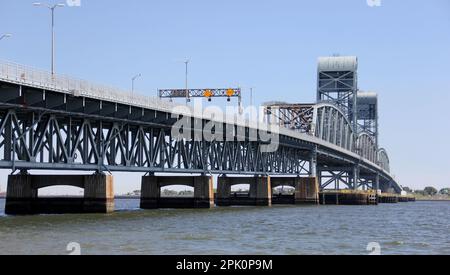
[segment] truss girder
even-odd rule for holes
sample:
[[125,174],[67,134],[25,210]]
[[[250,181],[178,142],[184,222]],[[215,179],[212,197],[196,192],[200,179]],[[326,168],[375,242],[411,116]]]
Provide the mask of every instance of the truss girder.
[[331,102],[339,107],[349,119],[352,123],[356,123],[355,117],[356,115],[356,104],[357,80],[356,71],[319,71],[318,76],[318,89],[317,98],[318,102]]
[[374,163],[378,163],[378,156],[384,157],[383,163],[389,172],[389,162],[384,159],[387,155],[385,149],[381,155],[377,151],[377,145],[373,135],[365,132],[355,136],[351,123],[343,111],[337,106],[333,104],[322,103],[307,108],[306,105],[282,105],[266,106],[266,118],[267,122],[274,123],[299,132],[313,135],[332,144],[353,152]]
[[39,114],[33,113],[18,116],[14,110],[8,110],[0,113],[0,156],[3,161],[11,162],[14,167],[26,163],[29,169],[40,167],[44,164],[51,164],[55,167],[72,167],[77,165],[91,167],[96,167],[98,171],[117,170],[123,170],[127,168],[138,168],[142,170],[177,170],[187,172],[211,171],[234,172],[245,172],[259,174],[298,174],[307,175],[309,171],[309,163],[305,156],[304,149],[281,145],[277,151],[268,153],[261,150],[262,143],[251,141],[200,141],[172,138],[170,128],[161,128],[129,123],[56,116],[49,114]]
[[266,118],[268,123],[273,124],[279,125],[279,126],[303,133],[310,133],[314,114],[314,105],[306,104],[277,104],[273,105],[269,105],[265,106],[265,112]]

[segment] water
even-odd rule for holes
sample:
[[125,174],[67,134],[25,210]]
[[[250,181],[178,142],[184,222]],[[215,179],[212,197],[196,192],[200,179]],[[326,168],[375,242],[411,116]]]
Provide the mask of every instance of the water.
[[[450,202],[422,202],[372,206],[326,206],[314,207],[276,206],[269,208],[244,207],[228,208],[218,208],[211,210],[152,210],[144,211],[138,209],[139,200],[116,200],[117,213],[107,215],[49,215],[17,217],[0,216],[0,254],[68,254],[66,248],[69,243],[76,242],[81,245],[81,254],[271,254],[368,254],[367,245],[372,242],[379,242],[382,254],[450,254]],[[4,213],[4,200],[0,200],[0,213]]]

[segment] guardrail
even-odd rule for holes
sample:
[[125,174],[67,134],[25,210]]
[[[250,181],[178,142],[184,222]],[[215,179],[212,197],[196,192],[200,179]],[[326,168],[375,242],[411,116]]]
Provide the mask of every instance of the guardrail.
[[[94,83],[84,80],[59,74],[52,74],[47,71],[11,62],[4,61],[0,61],[0,80],[33,87],[57,91],[79,97],[84,97],[113,102],[167,112],[176,112],[180,114],[192,115],[196,117],[203,117],[201,110],[197,110],[186,104],[179,104],[166,101],[158,97],[145,96],[111,87]],[[264,123],[249,120],[237,114],[235,115],[225,114],[223,121],[232,124],[254,127],[255,128],[261,127],[267,130],[269,126]]]
[[84,80],[57,74],[51,74],[50,72],[10,62],[0,61],[0,79],[21,84],[26,84],[44,89],[49,89],[77,96],[82,96],[133,105],[148,108],[155,108],[159,110],[170,110],[177,106],[179,106],[155,97],[143,96],[138,94],[134,94],[119,89],[97,84]]

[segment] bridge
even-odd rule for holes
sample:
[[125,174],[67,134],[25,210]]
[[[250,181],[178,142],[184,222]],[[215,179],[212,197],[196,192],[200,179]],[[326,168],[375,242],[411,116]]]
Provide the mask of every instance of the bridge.
[[[390,172],[390,165],[387,151],[378,146],[378,103],[376,94],[359,91],[357,84],[357,57],[329,57],[319,59],[317,101],[313,104],[297,104],[274,102],[264,104],[262,120],[257,121],[246,119],[242,114],[215,114],[191,106],[173,103],[160,98],[141,96],[109,87],[8,62],[0,62],[0,168],[13,171],[8,180],[6,212],[10,214],[26,214],[39,211],[38,188],[56,185],[69,185],[84,188],[85,197],[79,208],[86,212],[110,212],[114,206],[113,172],[143,172],[141,208],[169,207],[174,204],[168,199],[161,198],[160,189],[169,185],[188,185],[194,187],[194,198],[177,204],[186,207],[205,207],[239,204],[239,200],[232,197],[231,186],[243,183],[250,184],[250,193],[240,202],[244,204],[271,205],[273,187],[285,185],[295,187],[294,203],[318,203],[320,192],[344,190],[353,194],[401,193],[402,189]],[[89,176],[33,176],[29,170],[91,171],[96,173]],[[240,89],[214,89],[214,93],[231,96],[232,91],[240,95]],[[214,194],[212,175],[218,175],[217,193]]]

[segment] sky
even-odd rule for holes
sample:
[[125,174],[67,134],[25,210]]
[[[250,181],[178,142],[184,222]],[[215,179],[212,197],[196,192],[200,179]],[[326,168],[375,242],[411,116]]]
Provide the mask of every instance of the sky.
[[[359,89],[366,91],[373,91],[379,93],[380,115],[380,145],[388,150],[393,173],[401,185],[419,189],[431,185],[439,188],[450,187],[450,75],[450,0],[381,0],[379,6],[369,6],[366,0],[321,0],[309,1],[287,0],[232,0],[222,1],[200,0],[82,0],[79,7],[66,7],[56,10],[56,72],[130,90],[132,77],[140,72],[143,76],[136,81],[136,89],[147,95],[155,95],[158,88],[175,88],[184,86],[184,58],[190,58],[189,77],[190,87],[244,87],[244,104],[249,104],[248,87],[254,87],[254,103],[259,104],[273,100],[299,103],[315,101],[317,85],[317,57],[336,54],[359,56]],[[50,69],[50,11],[41,7],[34,7],[31,0],[0,0],[0,34],[11,33],[12,37],[0,41],[0,59],[45,69]],[[140,189],[140,174],[117,174],[116,179],[116,194]],[[0,190],[5,190],[8,171],[0,171]],[[46,3],[66,3],[61,1],[42,0]]]

